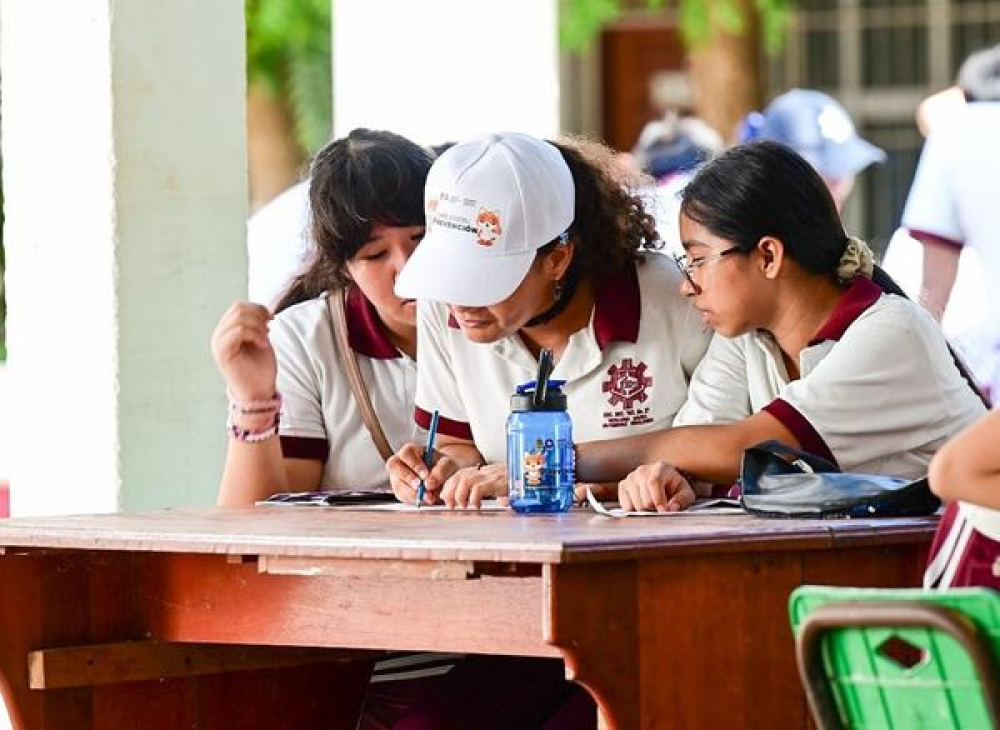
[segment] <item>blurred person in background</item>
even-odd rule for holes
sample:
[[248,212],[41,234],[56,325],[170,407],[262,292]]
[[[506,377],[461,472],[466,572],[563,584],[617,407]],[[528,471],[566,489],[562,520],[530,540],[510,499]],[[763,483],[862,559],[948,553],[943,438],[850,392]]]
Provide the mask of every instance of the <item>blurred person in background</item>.
[[622,155],[622,161],[630,161],[635,170],[652,179],[654,185],[640,189],[639,194],[656,223],[657,232],[664,243],[663,253],[676,254],[682,253],[678,225],[681,193],[700,165],[707,161],[723,150],[724,144],[720,134],[700,118],[669,109],[661,118],[648,123],[643,128],[631,153]]
[[[1000,165],[1000,45],[970,55],[959,69],[957,84],[967,102],[939,118],[931,129],[922,152],[902,217],[902,225],[922,246],[923,265],[919,299],[940,321],[951,300],[960,261],[966,249],[975,251],[979,258],[979,278],[987,290],[1000,287],[1000,220],[998,216],[995,177]],[[975,377],[992,398],[1000,391],[1000,305],[984,296],[979,307],[960,324],[955,340]]]
[[740,143],[760,139],[776,141],[790,147],[806,159],[821,175],[831,192],[838,210],[842,210],[845,202],[853,189],[857,176],[872,164],[885,162],[886,154],[882,149],[868,142],[857,133],[854,123],[847,111],[837,100],[822,92],[806,89],[793,89],[778,96],[761,112],[753,112],[744,119],[738,134]]

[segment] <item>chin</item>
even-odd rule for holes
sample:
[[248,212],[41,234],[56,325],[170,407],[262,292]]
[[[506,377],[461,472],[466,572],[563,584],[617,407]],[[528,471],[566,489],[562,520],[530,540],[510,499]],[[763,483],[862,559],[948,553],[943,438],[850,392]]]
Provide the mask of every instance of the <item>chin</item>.
[[733,338],[743,334],[747,331],[747,328],[741,326],[735,323],[729,322],[723,322],[716,320],[706,322],[716,334],[729,338]]
[[502,335],[497,332],[494,328],[468,328],[460,327],[464,337],[469,341],[480,344],[488,344],[496,341],[502,338]]

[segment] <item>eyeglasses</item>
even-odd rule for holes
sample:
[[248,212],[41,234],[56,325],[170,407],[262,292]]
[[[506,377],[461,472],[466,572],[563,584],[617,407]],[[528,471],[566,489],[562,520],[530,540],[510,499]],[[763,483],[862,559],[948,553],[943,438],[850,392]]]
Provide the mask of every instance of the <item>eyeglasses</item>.
[[730,254],[742,252],[736,245],[715,254],[688,259],[687,255],[673,254],[673,259],[678,268],[685,277],[687,281],[696,292],[700,292],[700,287],[693,278],[695,270],[703,266],[708,263],[719,260]]

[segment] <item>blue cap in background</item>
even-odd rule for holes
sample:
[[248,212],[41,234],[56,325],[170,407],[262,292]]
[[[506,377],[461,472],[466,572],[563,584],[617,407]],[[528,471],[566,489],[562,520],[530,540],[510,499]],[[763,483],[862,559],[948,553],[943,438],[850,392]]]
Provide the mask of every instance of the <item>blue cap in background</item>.
[[860,137],[846,109],[829,95],[813,90],[793,89],[775,98],[762,114],[741,130],[741,137],[775,140],[792,148],[808,160],[825,178],[834,180],[856,175],[873,163],[885,161],[886,155],[883,150]]

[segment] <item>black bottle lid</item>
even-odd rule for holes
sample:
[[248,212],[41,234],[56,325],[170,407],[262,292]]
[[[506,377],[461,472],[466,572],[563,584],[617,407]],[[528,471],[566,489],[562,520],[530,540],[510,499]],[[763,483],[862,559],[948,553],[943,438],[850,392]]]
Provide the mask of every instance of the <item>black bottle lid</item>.
[[511,396],[510,407],[512,412],[549,411],[567,411],[567,400],[566,395],[562,390],[562,386],[566,384],[564,380],[547,380],[547,386],[544,390],[544,397],[540,402],[536,402],[537,389],[537,382],[533,380],[517,386],[515,393]]

